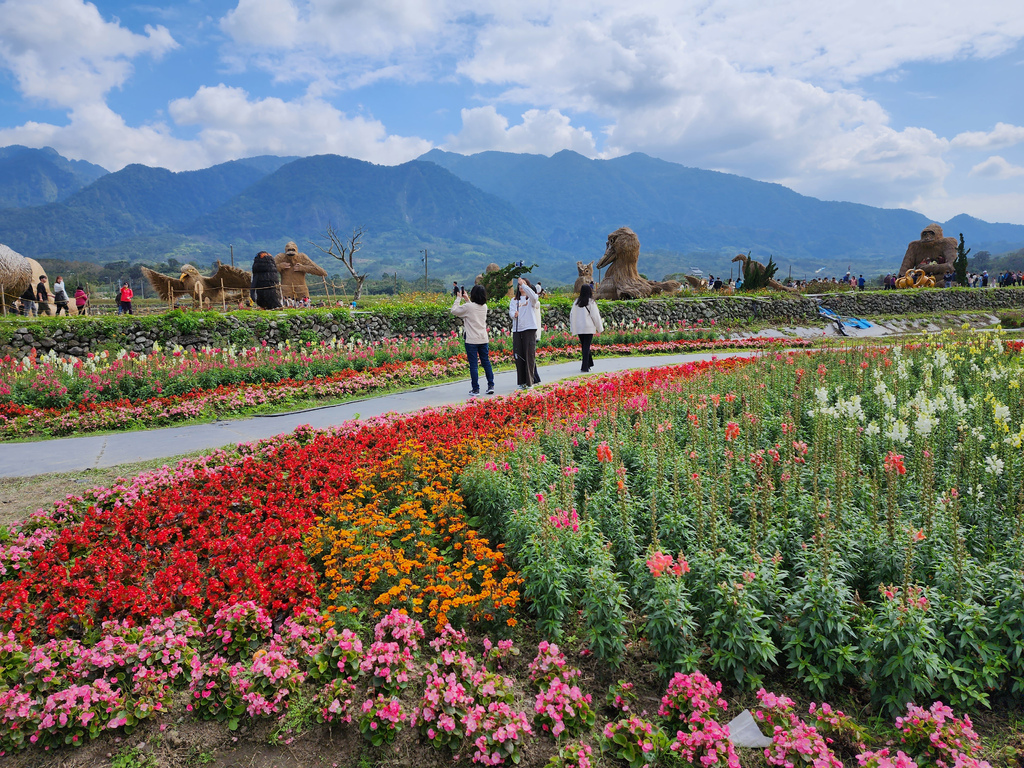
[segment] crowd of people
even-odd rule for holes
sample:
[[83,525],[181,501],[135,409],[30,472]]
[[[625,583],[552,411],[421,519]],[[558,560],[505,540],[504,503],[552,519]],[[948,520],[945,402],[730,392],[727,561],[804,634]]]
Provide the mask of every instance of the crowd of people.
[[[1007,270],[991,277],[986,269],[980,272],[967,274],[967,287],[972,288],[1007,287],[1024,285],[1024,271]],[[947,271],[941,278],[936,280],[936,284],[947,288],[957,286],[956,274],[952,271]],[[893,290],[897,289],[898,274],[887,274],[882,277],[882,287],[886,290]]]
[[[35,286],[29,285],[15,303],[15,308],[19,315],[35,317],[49,314],[51,300],[54,306],[56,317],[63,312],[66,316],[70,316],[70,301],[67,288],[62,275],[58,275],[51,292],[47,284],[47,275],[40,275]],[[82,285],[78,285],[73,298],[77,313],[81,315],[87,314],[89,298]]]
[[[539,299],[543,291],[540,283],[533,284],[521,276],[515,284],[508,310],[513,340],[513,358],[516,366],[517,386],[520,390],[527,390],[541,381],[536,363],[536,346],[542,335],[543,329],[541,309]],[[463,320],[466,352],[471,381],[470,396],[478,396],[481,392],[479,370],[482,366],[486,379],[486,394],[493,394],[495,390],[494,374],[489,355],[489,338],[487,326],[487,293],[483,285],[475,285],[469,293],[455,281],[452,291],[454,298],[450,313]],[[591,349],[594,336],[604,331],[603,322],[593,294],[593,284],[584,284],[572,306],[569,317],[570,332],[579,338],[581,346],[581,372],[588,372],[595,366]]]

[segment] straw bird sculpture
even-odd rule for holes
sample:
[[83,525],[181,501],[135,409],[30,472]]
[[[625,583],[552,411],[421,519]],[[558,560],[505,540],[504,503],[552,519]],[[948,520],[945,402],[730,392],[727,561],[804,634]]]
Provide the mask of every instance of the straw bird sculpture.
[[212,308],[229,300],[233,303],[246,296],[251,286],[251,274],[244,270],[217,263],[218,268],[211,277],[204,277],[194,265],[183,266],[179,279],[143,267],[142,272],[163,300],[173,304],[175,299],[187,295],[192,297],[194,307],[205,308],[207,301]]

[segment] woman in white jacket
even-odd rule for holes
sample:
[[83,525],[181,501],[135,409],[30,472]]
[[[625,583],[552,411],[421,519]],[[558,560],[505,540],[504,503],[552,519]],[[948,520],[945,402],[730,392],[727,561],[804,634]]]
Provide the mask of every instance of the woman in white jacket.
[[515,294],[510,301],[509,314],[512,321],[513,337],[513,351],[517,372],[517,384],[520,389],[526,389],[541,380],[537,374],[535,361],[536,343],[540,333],[540,317],[538,296],[526,278],[519,277]]
[[592,299],[592,288],[585,283],[581,288],[579,297],[572,307],[569,317],[570,332],[577,335],[580,339],[582,351],[582,372],[586,373],[592,368],[594,364],[591,352],[591,343],[595,334],[600,334],[603,330],[603,323],[595,300]]

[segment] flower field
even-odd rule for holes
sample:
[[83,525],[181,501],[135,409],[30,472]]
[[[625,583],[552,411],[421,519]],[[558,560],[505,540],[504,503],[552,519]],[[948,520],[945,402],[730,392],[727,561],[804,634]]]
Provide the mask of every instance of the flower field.
[[[181,717],[266,724],[272,741],[324,723],[380,748],[397,740],[475,763],[583,766],[592,764],[738,766],[751,754],[728,743],[729,697],[743,696],[772,743],[757,759],[772,765],[984,766],[981,742],[966,712],[1019,706],[1024,692],[1024,408],[1021,345],[980,334],[934,336],[913,345],[782,353],[589,378],[538,392],[290,436],[187,462],[61,503],[0,534],[0,753],[81,744],[103,735],[164,726]],[[642,669],[659,680],[653,708],[635,696],[639,679],[615,681],[622,671]],[[837,697],[883,714],[885,721],[857,722],[825,700]],[[804,705],[768,690],[800,691]]]
[[[114,355],[104,352],[84,360],[65,360],[52,355],[0,359],[0,439],[15,439],[41,435],[62,435],[139,427],[152,427],[270,409],[281,410],[299,402],[336,400],[460,377],[467,369],[461,338],[435,336],[373,343],[307,342],[300,345],[259,346],[246,349],[158,350],[146,356],[124,351]],[[608,332],[597,339],[595,353],[618,356],[677,353],[713,349],[761,349],[795,342],[768,338],[733,340],[721,339],[713,332],[685,327],[640,326]],[[579,340],[562,331],[549,333],[537,351],[538,361],[549,361],[579,356]],[[511,341],[506,335],[493,340],[491,354],[495,365],[512,364]]]
[[705,381],[683,380],[595,409],[566,429],[547,428],[497,462],[481,459],[463,475],[463,489],[471,515],[485,535],[501,536],[542,636],[559,641],[578,610],[592,651],[612,665],[621,661],[629,635],[628,616],[646,615],[645,636],[665,672],[701,668],[741,687],[756,688],[767,678],[785,674],[820,697],[859,685],[883,713],[900,714],[908,701],[942,700],[959,708],[990,707],[995,700],[1024,699],[1024,411],[1022,355],[996,339],[946,337],[920,346],[770,355],[707,388]]

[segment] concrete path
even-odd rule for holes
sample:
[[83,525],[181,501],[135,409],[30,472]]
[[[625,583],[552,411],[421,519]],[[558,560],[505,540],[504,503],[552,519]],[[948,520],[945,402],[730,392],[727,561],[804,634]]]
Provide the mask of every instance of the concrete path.
[[[166,458],[263,439],[293,431],[297,426],[308,424],[316,428],[336,426],[353,419],[373,417],[389,413],[410,413],[424,408],[462,403],[468,400],[468,370],[466,380],[335,405],[280,414],[166,428],[158,428],[98,436],[59,438],[36,442],[0,444],[0,477],[20,477],[57,472],[70,472]],[[694,361],[756,354],[756,350],[641,357],[598,358],[594,373],[600,373],[670,365]],[[579,361],[541,366],[540,373],[543,383],[579,376]],[[513,370],[495,373],[497,397],[516,392],[515,374]]]

